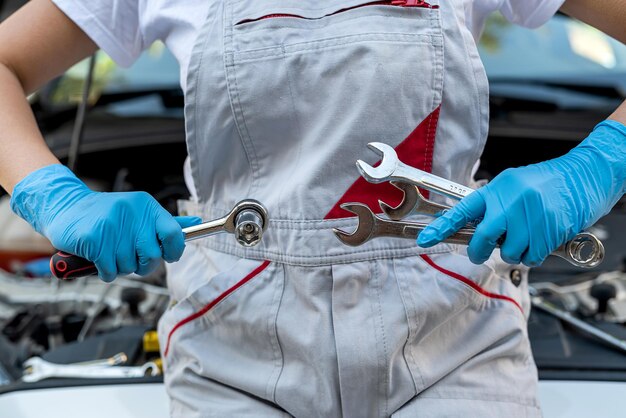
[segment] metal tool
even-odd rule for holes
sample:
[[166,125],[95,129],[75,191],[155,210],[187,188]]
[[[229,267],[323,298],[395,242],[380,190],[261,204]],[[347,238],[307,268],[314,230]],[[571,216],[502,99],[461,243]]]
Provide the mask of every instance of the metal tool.
[[245,200],[240,202],[225,216],[221,218],[183,229],[186,241],[190,241],[202,238],[219,233],[225,232],[234,234],[237,241],[240,245],[247,247],[253,246],[259,243],[268,224],[268,213],[264,206],[255,200]]
[[[382,237],[389,237],[406,238],[415,240],[419,234],[429,224],[418,222],[402,222],[386,220],[374,214],[367,205],[359,203],[346,203],[341,205],[341,208],[357,215],[359,223],[356,230],[351,234],[336,228],[333,230],[336,235],[344,244],[352,246],[359,246],[375,238]],[[446,242],[457,244],[468,244],[474,232],[474,229],[468,228],[461,228],[457,232],[446,239]]]
[[404,193],[404,197],[401,203],[397,206],[393,207],[379,200],[379,204],[384,213],[392,220],[399,220],[403,219],[414,212],[418,214],[436,217],[438,217],[451,207],[449,206],[437,203],[426,199],[415,185],[403,182],[391,181],[390,183]]
[[102,363],[90,364],[70,364],[66,365],[47,362],[39,357],[34,357],[24,361],[24,374],[22,377],[22,381],[30,383],[50,378],[67,378],[96,379],[119,378],[129,378],[160,375],[160,370],[157,364],[153,362],[148,362],[141,366],[135,367],[114,366],[109,364]]
[[124,364],[128,361],[128,357],[123,351],[111,357],[105,359],[101,359],[89,361],[73,363],[73,365],[78,366],[96,366],[100,367],[117,366]]
[[[240,245],[247,247],[253,246],[259,243],[269,223],[269,216],[265,207],[256,200],[249,199],[238,202],[228,214],[221,218],[182,229],[186,241],[191,241],[219,233],[229,233],[234,234],[237,241]],[[81,257],[60,251],[53,255],[50,261],[50,269],[54,276],[61,279],[68,279],[99,274],[93,263]]]
[[[380,200],[378,202],[381,209],[390,219],[398,221],[403,219],[412,213],[435,217],[439,217],[452,207],[451,206],[439,203],[426,199],[417,186],[408,183],[391,181],[390,184],[402,191],[404,195],[403,199],[398,206],[393,207]],[[467,227],[475,228],[481,219],[477,219],[467,223]]]
[[[347,245],[354,246],[359,246],[374,238],[381,237],[391,237],[406,238],[416,240],[419,234],[428,224],[417,222],[403,222],[384,219],[374,214],[366,205],[359,203],[347,203],[340,206],[341,208],[357,215],[359,222],[356,231],[349,233],[335,228],[334,232],[340,241]],[[587,268],[595,267],[602,262],[604,255],[604,248],[601,242],[592,234],[584,232],[579,234],[573,239],[560,246],[551,254],[560,257],[576,266]],[[448,238],[443,242],[468,245],[475,231],[475,228],[462,228]]]
[[359,159],[356,164],[358,169],[361,174],[368,182],[375,183],[380,183],[390,181],[397,181],[412,184],[434,192],[457,200],[461,199],[474,191],[473,189],[450,181],[402,163],[398,158],[397,154],[393,148],[386,144],[378,142],[373,142],[368,144],[369,148],[375,151],[379,151],[383,156],[381,163],[376,168]]
[[[389,181],[408,183],[454,199],[459,200],[473,192],[475,190],[407,165],[400,161],[394,149],[387,144],[376,142],[368,144],[369,148],[382,153],[383,157],[379,166],[374,167],[360,160],[357,161],[357,168],[366,180],[373,183],[378,183]],[[571,240],[560,246],[553,254],[561,257],[579,267],[590,268],[598,266],[603,260],[605,255],[605,250],[601,241],[590,232],[583,232],[578,234]],[[412,190],[407,187],[405,191],[405,200],[391,212],[393,216],[399,216],[408,211],[412,200],[424,210],[424,199],[418,189]],[[434,212],[440,209],[439,204],[435,204]],[[385,207],[381,208],[385,211]]]
[[590,335],[611,346],[620,350],[626,352],[626,341],[618,338],[582,320],[574,316],[570,313],[557,307],[553,304],[545,300],[543,297],[539,296],[537,291],[531,286],[529,288],[531,295],[531,302],[533,306],[546,312],[566,322],[581,331]]

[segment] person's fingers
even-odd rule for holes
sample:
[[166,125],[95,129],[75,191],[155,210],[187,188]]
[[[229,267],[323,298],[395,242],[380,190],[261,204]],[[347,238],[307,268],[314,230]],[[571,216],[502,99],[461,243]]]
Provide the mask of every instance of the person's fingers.
[[509,218],[507,221],[507,231],[503,242],[500,247],[501,257],[506,263],[513,264],[520,264],[523,256],[529,247],[530,241],[530,236],[527,223],[525,221],[525,216],[521,219],[513,219]]
[[174,262],[179,260],[185,247],[184,236],[180,223],[167,212],[163,211],[163,213],[158,216],[155,224],[156,234],[161,245],[163,259],[167,262]]
[[480,192],[472,192],[449,210],[429,224],[418,236],[417,243],[420,247],[430,247],[439,243],[474,219],[481,218],[485,212],[486,208],[485,200]]
[[488,210],[484,219],[478,224],[467,249],[468,256],[473,263],[478,264],[482,264],[488,259],[495,248],[498,244],[498,240],[506,233],[506,219],[501,212],[497,212],[496,215],[490,215]]
[[[542,264],[544,260],[548,257],[552,250],[550,247],[551,240],[547,240],[546,237],[559,237],[559,221],[546,213],[542,216],[526,216],[526,222],[530,231],[537,231],[529,236],[529,246],[527,252],[523,254],[521,262],[528,267],[536,267]],[[529,207],[536,207],[537,203],[531,200],[538,200],[540,197],[531,197],[526,204],[533,205]],[[541,234],[537,233],[541,230]]]
[[118,273],[116,265],[115,254],[112,252],[107,251],[103,251],[100,257],[93,261],[98,271],[100,278],[107,283],[112,282],[116,278]]
[[124,239],[118,243],[118,247],[116,257],[116,262],[118,273],[121,275],[134,273],[137,270],[138,266],[137,256],[135,247],[134,242],[128,239]]
[[145,233],[138,237],[136,245],[136,250],[138,262],[138,267],[136,271],[138,275],[144,276],[155,270],[158,266],[162,257],[162,251],[158,241],[156,233],[152,232],[153,233]]
[[196,225],[202,223],[202,219],[200,217],[192,216],[176,216],[174,218],[181,228],[185,228]]
[[118,275],[116,259],[116,238],[113,228],[107,228],[105,222],[101,221],[95,224],[93,228],[81,231],[78,247],[69,251],[92,262],[97,267],[99,277],[106,282],[112,282]]
[[529,250],[522,257],[521,262],[525,265],[529,267],[536,267],[542,264],[550,253],[550,252],[542,243],[537,245],[530,245]]

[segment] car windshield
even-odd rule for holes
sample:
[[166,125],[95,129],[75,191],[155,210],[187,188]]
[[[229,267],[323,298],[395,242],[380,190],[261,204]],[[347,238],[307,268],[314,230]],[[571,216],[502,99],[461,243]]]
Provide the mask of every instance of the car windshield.
[[479,51],[490,79],[528,80],[570,78],[594,78],[613,74],[626,75],[626,45],[581,22],[562,15],[555,16],[547,23],[538,29],[530,30],[508,23],[500,14],[493,14],[488,20],[479,45]]
[[[539,29],[530,30],[509,23],[500,14],[494,13],[488,20],[479,44],[479,52],[491,83],[508,82],[520,83],[542,81],[557,81],[575,85],[600,84],[626,89],[626,56],[626,46],[592,27],[563,15],[557,15]],[[102,95],[157,91],[179,88],[179,67],[174,55],[160,42],[156,42],[142,54],[130,68],[122,68],[103,52],[98,51],[90,101],[94,104]],[[73,67],[47,88],[44,93],[48,109],[56,109],[79,103],[89,63],[85,60]],[[117,104],[106,109],[111,112],[134,114],[142,106],[151,113],[158,112],[156,104],[148,107],[148,100],[143,98],[137,107],[132,103]]]
[[[132,66],[128,68],[123,68],[116,64],[108,55],[101,51],[97,51],[94,74],[93,89],[97,95],[171,88],[179,86],[179,67],[175,58],[162,42],[156,42],[143,52]],[[68,103],[80,100],[82,88],[88,71],[88,60],[84,60],[72,67],[57,81],[52,98],[56,104]]]
[[[156,42],[143,52],[131,67],[123,68],[118,65],[103,51],[96,52],[92,84],[89,97],[90,104],[98,104],[98,107],[105,107],[107,112],[124,116],[172,114],[172,107],[155,95],[179,91],[179,66],[174,56],[161,42]],[[39,92],[34,98],[41,102],[46,112],[51,113],[77,105],[80,101],[89,69],[89,59],[75,65]],[[180,106],[173,106],[178,108],[174,115],[181,116]]]

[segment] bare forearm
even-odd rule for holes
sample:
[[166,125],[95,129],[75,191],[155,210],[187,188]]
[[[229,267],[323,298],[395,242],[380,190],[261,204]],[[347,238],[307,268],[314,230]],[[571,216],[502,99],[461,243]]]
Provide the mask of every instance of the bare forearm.
[[625,125],[626,125],[626,102],[623,102],[609,117],[609,119],[617,121]]
[[[605,0],[601,1],[593,0],[566,0],[561,9],[562,12],[572,17],[582,21],[590,25],[625,44],[626,44],[626,1],[622,0]],[[626,102],[623,102],[608,118],[614,120],[626,125]]]
[[59,162],[47,147],[37,126],[29,105],[25,97],[25,93],[18,79],[6,66],[0,65],[0,125],[3,129],[0,129],[0,185],[11,194],[16,183],[29,173],[43,166]]
[[626,2],[622,0],[566,0],[561,9],[562,12],[568,15],[584,22],[596,28],[613,37],[623,43],[626,43]]
[[0,24],[0,185],[11,194],[16,183],[32,171],[47,165],[59,162],[48,149],[38,128],[26,96],[34,91],[78,61],[94,52],[96,48],[94,43],[49,0],[31,0],[13,15]]

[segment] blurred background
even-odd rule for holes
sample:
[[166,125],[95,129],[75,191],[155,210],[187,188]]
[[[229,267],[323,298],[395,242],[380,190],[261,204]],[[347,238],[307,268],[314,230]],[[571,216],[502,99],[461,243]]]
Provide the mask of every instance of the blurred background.
[[[161,383],[161,376],[126,379],[52,379],[35,383],[20,382],[24,360],[36,356],[62,364],[106,358],[124,351],[129,366],[159,359],[155,334],[156,322],[169,303],[162,269],[145,278],[124,277],[107,286],[95,278],[61,282],[49,278],[48,260],[54,249],[11,212],[6,195],[0,196],[0,395],[29,388],[72,387],[86,385]],[[584,139],[597,123],[606,118],[626,97],[626,47],[594,29],[560,14],[539,29],[529,30],[510,25],[498,14],[491,16],[479,46],[490,83],[490,132],[478,175],[487,181],[505,169],[561,156]],[[50,148],[66,164],[70,155],[72,136],[79,134],[80,144],[75,153],[75,172],[93,188],[104,191],[146,190],[174,214],[177,200],[188,197],[181,170],[187,152],[184,143],[183,96],[179,86],[179,68],[173,56],[162,43],[155,43],[129,69],[122,69],[102,52],[96,54],[82,128],[76,130],[76,116],[83,97],[91,63],[81,62],[28,98]],[[553,386],[551,382],[619,384],[620,393],[626,393],[626,352],[615,339],[626,339],[625,205],[621,202],[592,229],[605,244],[607,255],[603,264],[592,270],[580,270],[555,257],[529,273],[536,308],[529,319],[529,333],[542,384],[542,400],[547,417],[584,416],[572,414],[572,403],[565,404],[558,388],[574,393],[570,386]],[[591,412],[613,407],[625,411],[625,399],[620,405],[597,398],[609,389],[596,392],[581,385],[579,412],[587,405]],[[23,2],[14,0],[0,0],[0,20],[6,17]],[[598,416],[611,417],[610,411]]]

